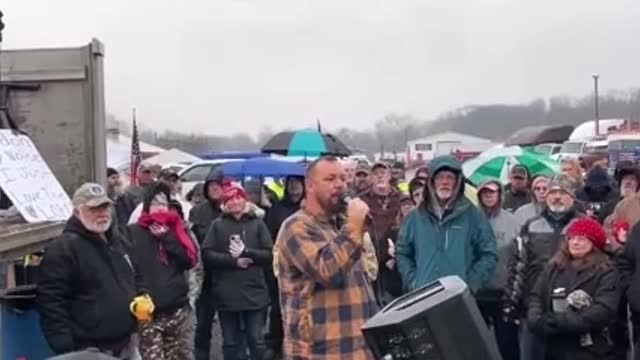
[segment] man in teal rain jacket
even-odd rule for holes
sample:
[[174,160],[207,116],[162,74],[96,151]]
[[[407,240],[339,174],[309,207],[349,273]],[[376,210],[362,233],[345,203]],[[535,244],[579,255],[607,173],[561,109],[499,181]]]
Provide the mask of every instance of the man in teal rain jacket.
[[439,156],[430,163],[429,171],[432,175],[425,186],[423,203],[408,215],[401,229],[396,250],[397,265],[402,277],[404,287],[408,290],[413,290],[446,275],[456,275],[463,279],[474,293],[479,289],[488,284],[493,277],[497,261],[497,242],[493,231],[485,215],[464,196],[464,178],[460,162],[452,156]]

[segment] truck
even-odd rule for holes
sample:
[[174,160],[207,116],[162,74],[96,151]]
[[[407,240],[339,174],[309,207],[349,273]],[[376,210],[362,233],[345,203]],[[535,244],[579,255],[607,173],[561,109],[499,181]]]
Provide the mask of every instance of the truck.
[[[47,164],[66,192],[70,195],[81,184],[88,181],[106,184],[106,150],[104,81],[103,68],[104,46],[99,40],[94,39],[89,43],[80,47],[4,50],[0,52],[0,109],[4,106],[7,110],[1,126],[26,133],[31,139]],[[27,223],[19,217],[0,218],[0,264],[4,270],[0,282],[0,359],[41,359],[49,356],[48,349],[40,332],[37,315],[33,307],[35,281],[31,267],[26,261],[34,253],[42,250],[49,241],[60,235],[64,227],[64,222]]]

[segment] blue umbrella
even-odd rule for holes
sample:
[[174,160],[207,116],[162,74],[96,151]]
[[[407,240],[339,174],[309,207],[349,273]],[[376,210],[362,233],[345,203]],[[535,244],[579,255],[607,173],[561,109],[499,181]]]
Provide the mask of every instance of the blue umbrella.
[[286,161],[269,158],[254,158],[249,160],[226,162],[220,165],[219,168],[225,176],[233,177],[237,178],[242,177],[272,177],[295,176],[305,176],[306,170],[304,166],[296,162]]

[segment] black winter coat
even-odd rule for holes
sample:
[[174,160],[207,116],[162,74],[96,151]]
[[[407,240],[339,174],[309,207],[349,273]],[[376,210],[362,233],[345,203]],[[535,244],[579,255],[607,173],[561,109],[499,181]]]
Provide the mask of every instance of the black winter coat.
[[95,347],[106,350],[113,350],[125,345],[136,328],[136,321],[128,308],[130,303],[137,294],[145,292],[140,273],[135,272],[134,259],[130,256],[118,231],[109,231],[107,235],[108,241],[104,241],[94,233],[88,231],[76,217],[72,217],[67,223],[62,235],[51,243],[47,248],[39,268],[39,276],[36,301],[41,319],[41,325],[44,335],[53,351],[58,354],[90,347]]
[[[175,237],[167,232],[160,240],[145,229],[135,224],[128,227],[128,236],[133,245],[132,254],[139,265],[139,269],[145,281],[146,287],[150,293],[156,308],[155,313],[168,313],[187,305],[189,286],[186,272],[192,267],[188,254]],[[167,264],[162,263],[160,256],[160,243],[162,243],[166,253]]]
[[221,205],[218,202],[207,200],[191,209],[189,216],[189,221],[192,225],[192,230],[201,246],[213,221],[222,215]]
[[[573,290],[581,289],[590,295],[593,301],[592,305],[585,309],[578,311],[572,309],[562,312],[553,312],[551,306],[552,302],[551,297],[554,288],[558,287],[559,280],[563,275],[563,270],[554,262],[548,264],[538,281],[529,301],[528,322],[531,331],[545,338],[545,360],[602,360],[611,359],[613,355],[613,348],[608,335],[610,325],[615,319],[620,293],[618,283],[618,274],[614,266],[603,253],[592,254],[593,263],[578,271],[572,286],[566,289],[566,294],[570,294]],[[580,336],[587,333],[591,335],[592,345],[581,346]]]
[[505,188],[503,192],[503,209],[513,213],[521,207],[532,202],[532,193],[528,190],[516,192],[511,191],[511,187],[509,183]]
[[[226,213],[214,221],[209,229],[202,248],[202,258],[205,266],[211,270],[211,290],[212,302],[218,311],[238,311],[261,310],[271,304],[265,274],[265,266],[271,266],[272,260],[272,241],[271,236],[264,222],[248,209],[239,220]],[[242,256],[253,260],[253,264],[245,270],[237,266],[236,261],[229,253],[230,239],[232,235],[239,235],[247,248]]]
[[[626,294],[631,311],[636,315],[640,314],[640,226],[638,222],[631,230],[627,238],[627,241],[618,259],[618,266],[620,273],[622,291]],[[634,316],[635,322],[637,322],[638,317]]]
[[266,223],[272,238],[275,239],[282,224],[287,218],[300,209],[300,202],[295,203],[288,198],[286,193],[284,199],[274,204],[267,212]]
[[122,225],[128,224],[131,215],[137,206],[142,203],[147,192],[151,190],[155,185],[155,183],[143,186],[135,185],[130,185],[122,195],[120,195],[116,201],[115,207],[117,216],[117,222]]

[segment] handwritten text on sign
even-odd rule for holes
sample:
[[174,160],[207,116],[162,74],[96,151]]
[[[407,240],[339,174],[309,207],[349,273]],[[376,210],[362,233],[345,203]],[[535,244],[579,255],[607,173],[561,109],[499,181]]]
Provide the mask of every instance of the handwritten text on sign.
[[23,216],[30,223],[46,221],[65,221],[71,216],[72,210],[71,201],[37,150],[30,138],[24,135],[18,135],[9,130],[0,130],[0,186]]

